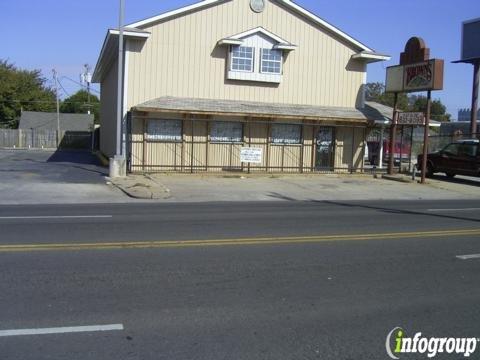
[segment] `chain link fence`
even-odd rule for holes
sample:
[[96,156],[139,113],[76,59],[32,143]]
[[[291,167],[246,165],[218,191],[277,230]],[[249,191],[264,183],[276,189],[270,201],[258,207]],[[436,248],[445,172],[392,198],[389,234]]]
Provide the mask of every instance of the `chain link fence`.
[[[423,154],[424,136],[424,127],[409,127],[405,126],[397,128],[396,141],[394,147],[394,164],[396,172],[407,173],[411,173],[416,165],[418,155]],[[367,138],[368,154],[368,164],[375,166],[379,169],[387,169],[390,152],[389,146],[390,142],[390,137],[389,128],[383,129],[383,135],[381,129],[375,129],[371,131]],[[438,134],[434,133],[429,135],[428,150],[429,153],[439,151],[449,144],[458,140],[473,139],[480,139],[480,133],[470,134],[472,133],[463,133],[460,131],[456,131],[450,134]]]

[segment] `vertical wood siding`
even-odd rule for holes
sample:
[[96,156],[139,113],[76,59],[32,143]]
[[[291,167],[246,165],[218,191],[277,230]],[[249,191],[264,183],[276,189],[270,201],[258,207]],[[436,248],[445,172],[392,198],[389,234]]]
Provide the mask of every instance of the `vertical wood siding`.
[[114,156],[116,149],[116,124],[117,102],[117,90],[118,68],[118,62],[115,61],[104,78],[101,83],[100,122],[101,120],[100,135],[100,150],[107,156]]
[[[269,123],[264,120],[252,118],[248,122],[244,122],[244,138],[243,143],[216,143],[210,141],[209,132],[211,121],[238,121],[238,118],[226,118],[184,117],[183,122],[182,141],[174,142],[168,142],[149,140],[144,137],[146,125],[148,118],[134,116],[132,126],[132,141],[131,168],[132,172],[191,171],[217,171],[226,170],[288,172],[308,172],[315,171],[315,132],[319,126],[305,123],[302,127],[303,140],[301,144],[289,145],[271,144],[269,134]],[[334,163],[335,171],[357,171],[363,168],[363,151],[365,130],[361,128],[337,127],[335,131],[335,144]],[[240,150],[242,146],[261,148],[263,153],[261,164],[242,164],[240,160]],[[156,119],[171,119],[176,117],[172,116],[154,117]]]
[[[147,41],[130,40],[129,66],[128,71],[128,108],[158,97],[165,96],[239,100],[297,104],[354,107],[360,100],[365,65],[350,59],[355,50],[330,33],[300,16],[289,11],[273,1],[268,1],[264,12],[258,14],[250,11],[249,0],[233,0],[209,8],[155,24],[144,29],[152,33]],[[226,80],[227,58],[227,47],[217,46],[218,40],[256,27],[261,26],[299,47],[286,55],[283,66],[283,81],[279,84],[273,84],[232,80]]]

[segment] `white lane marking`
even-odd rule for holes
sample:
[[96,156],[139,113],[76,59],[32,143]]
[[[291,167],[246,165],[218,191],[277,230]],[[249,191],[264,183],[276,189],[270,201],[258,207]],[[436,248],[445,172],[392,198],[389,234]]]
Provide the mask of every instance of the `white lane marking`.
[[449,208],[451,209],[446,208],[448,209],[427,209],[427,211],[434,212],[442,212],[442,211],[446,212],[459,211],[471,211],[480,210],[480,208]]
[[455,257],[462,260],[464,260],[480,258],[480,254],[472,254],[468,255],[459,255]]
[[0,216],[0,219],[73,219],[78,218],[80,219],[85,218],[111,218],[114,216],[110,215],[54,215],[50,216]]
[[0,337],[13,336],[35,335],[54,334],[86,332],[111,331],[124,330],[123,324],[112,324],[108,325],[81,326],[69,327],[57,327],[47,328],[25,329],[4,330],[0,330]]

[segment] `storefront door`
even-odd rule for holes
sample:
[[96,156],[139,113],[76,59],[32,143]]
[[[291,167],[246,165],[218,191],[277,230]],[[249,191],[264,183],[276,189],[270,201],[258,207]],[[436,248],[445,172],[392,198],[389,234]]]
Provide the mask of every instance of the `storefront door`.
[[316,170],[334,170],[334,127],[320,127],[317,133],[316,140]]

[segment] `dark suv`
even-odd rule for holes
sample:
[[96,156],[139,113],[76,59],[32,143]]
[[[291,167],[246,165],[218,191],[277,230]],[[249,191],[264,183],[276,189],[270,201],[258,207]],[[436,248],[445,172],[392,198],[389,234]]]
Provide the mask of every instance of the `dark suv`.
[[[433,153],[429,153],[427,156],[427,176],[431,176],[437,172],[443,172],[449,177],[454,177],[455,175],[480,176],[480,147],[479,140],[475,139],[470,140],[459,140],[448,145],[440,151]],[[421,167],[423,155],[419,155],[417,161],[417,169],[421,170]]]

